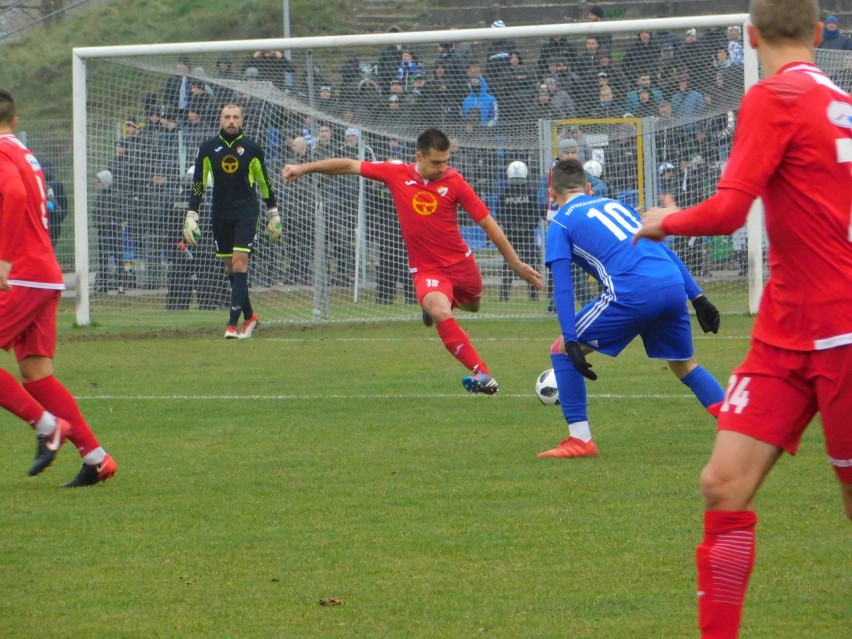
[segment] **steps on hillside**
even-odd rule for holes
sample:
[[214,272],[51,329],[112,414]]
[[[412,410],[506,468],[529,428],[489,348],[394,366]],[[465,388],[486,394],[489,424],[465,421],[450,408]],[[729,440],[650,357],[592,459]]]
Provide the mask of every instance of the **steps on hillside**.
[[[480,28],[489,26],[495,19],[502,19],[508,26],[546,24],[585,21],[589,7],[596,4],[603,7],[606,19],[632,19],[742,13],[748,11],[744,0],[634,0],[628,3],[617,0],[591,0],[584,2],[567,2],[561,0],[361,0],[354,27],[359,33],[383,33],[393,24],[407,30],[427,30],[448,28],[454,26],[461,28]],[[844,32],[852,32],[852,0],[821,0],[823,17],[832,14],[838,15]]]
[[427,2],[423,0],[360,0],[360,5],[356,13],[355,25],[359,33],[382,33],[387,31],[390,26],[395,25],[406,30],[417,28],[425,13]]

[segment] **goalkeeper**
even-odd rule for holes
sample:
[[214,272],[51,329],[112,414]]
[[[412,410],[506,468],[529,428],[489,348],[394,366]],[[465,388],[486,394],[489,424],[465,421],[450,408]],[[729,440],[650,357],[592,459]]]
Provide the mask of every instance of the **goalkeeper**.
[[[702,331],[717,333],[720,322],[718,310],[704,295],[679,258],[665,245],[644,242],[636,247],[631,246],[632,236],[642,225],[635,211],[615,200],[587,195],[591,188],[582,164],[576,159],[560,160],[553,168],[549,192],[559,208],[548,228],[546,239],[546,264],[551,270],[554,283],[554,300],[561,331],[551,350],[551,359],[556,377],[562,411],[569,428],[569,436],[555,448],[539,453],[539,457],[593,457],[599,455],[589,429],[586,388],[586,379],[594,380],[598,377],[584,356],[593,350],[615,357],[637,336],[641,337],[648,358],[667,360],[670,369],[712,415],[716,415],[724,396],[723,388],[695,359],[686,300],[690,298]],[[594,277],[603,289],[600,295],[575,314],[571,266],[573,262]]]
[[[252,308],[248,290],[248,261],[256,234],[259,209],[256,187],[260,188],[260,194],[266,205],[267,232],[273,242],[280,237],[282,227],[273,190],[266,169],[262,147],[242,134],[243,112],[240,106],[228,103],[221,109],[220,122],[221,129],[218,135],[203,142],[198,151],[194,170],[192,191],[183,228],[183,235],[187,244],[195,246],[201,236],[198,221],[198,211],[208,178],[212,176],[213,190],[211,217],[217,257],[222,258],[231,286],[230,313],[224,339],[248,339],[260,322]],[[245,317],[240,331],[236,329],[241,314]]]

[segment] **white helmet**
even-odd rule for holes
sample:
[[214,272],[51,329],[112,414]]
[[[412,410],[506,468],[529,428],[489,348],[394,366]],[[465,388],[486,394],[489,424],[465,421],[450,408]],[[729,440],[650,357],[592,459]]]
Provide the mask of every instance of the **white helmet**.
[[603,170],[603,166],[599,161],[595,160],[590,160],[585,162],[583,166],[584,169],[587,174],[596,178],[600,178]]
[[507,167],[506,175],[509,180],[526,180],[529,172],[526,164],[521,161],[512,161]]

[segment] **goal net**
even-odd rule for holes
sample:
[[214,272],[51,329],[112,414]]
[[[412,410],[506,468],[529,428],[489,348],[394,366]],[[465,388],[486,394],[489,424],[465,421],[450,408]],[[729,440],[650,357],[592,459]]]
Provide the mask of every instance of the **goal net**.
[[[712,192],[726,160],[746,79],[757,80],[756,58],[740,37],[745,14],[654,20],[310,38],[74,49],[75,241],[78,322],[103,321],[159,327],[222,322],[201,311],[227,308],[230,290],[211,238],[208,187],[200,213],[203,238],[195,248],[183,246],[181,229],[188,201],[190,171],[200,142],[218,133],[218,113],[224,103],[236,102],[245,108],[244,133],[261,144],[285,228],[279,243],[268,242],[261,219],[250,263],[249,280],[253,305],[267,323],[417,318],[418,314],[392,201],[382,185],[353,176],[313,176],[283,186],[282,165],[329,157],[413,161],[415,138],[426,127],[439,127],[452,137],[451,162],[468,180],[504,228],[523,259],[543,269],[542,243],[546,205],[545,175],[552,160],[569,149],[590,166],[594,188],[641,211],[656,204],[661,194],[672,193],[680,205],[692,205]],[[671,238],[671,243],[711,299],[727,312],[747,312],[762,275],[760,227],[721,238]],[[507,271],[499,254],[462,210],[459,219],[464,238],[474,252],[486,285],[481,316],[534,317],[548,313],[548,294],[537,295]],[[508,163],[519,160],[528,167],[528,212],[511,216],[504,205]],[[848,89],[849,58],[839,55],[829,63]],[[578,300],[595,292],[594,282],[578,282]]]

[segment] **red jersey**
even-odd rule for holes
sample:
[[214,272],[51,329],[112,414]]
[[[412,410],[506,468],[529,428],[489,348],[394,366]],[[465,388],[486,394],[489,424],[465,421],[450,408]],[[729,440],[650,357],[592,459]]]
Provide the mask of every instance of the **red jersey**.
[[[731,188],[763,201],[769,246],[769,276],[752,334],[758,340],[787,350],[819,350],[852,344],[852,98],[810,63],[793,63],[782,68],[778,74],[760,81],[748,91],[742,102],[730,158],[718,186],[720,191]],[[662,228],[668,233],[681,235],[708,234],[725,226],[725,212],[700,220],[699,206],[667,217]]]
[[363,161],[359,172],[363,177],[385,183],[391,193],[400,223],[401,233],[407,249],[411,272],[445,267],[460,262],[470,255],[471,251],[462,238],[457,219],[457,206],[461,206],[476,223],[480,222],[490,214],[485,204],[475,193],[473,189],[455,169],[449,168],[439,180],[426,181],[415,171],[415,164],[406,164],[394,162],[373,162]]
[[47,209],[45,180],[40,166],[34,155],[12,134],[1,134],[0,139],[0,260],[12,262],[10,283],[15,286],[55,289],[64,289],[62,273],[51,244],[47,228]]

